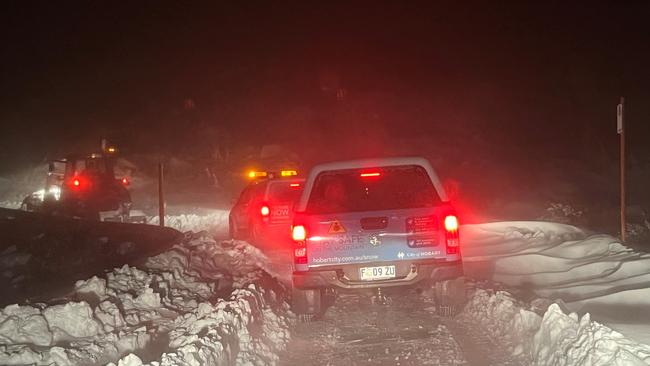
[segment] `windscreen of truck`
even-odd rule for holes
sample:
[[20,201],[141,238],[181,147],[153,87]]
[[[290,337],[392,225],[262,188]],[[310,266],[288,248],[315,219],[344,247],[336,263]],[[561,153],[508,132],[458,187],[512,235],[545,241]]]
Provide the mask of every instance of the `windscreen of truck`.
[[306,209],[307,213],[324,214],[351,212],[388,210],[433,207],[440,204],[441,200],[425,169],[421,166],[410,165],[406,166],[330,171],[320,173],[315,180]]

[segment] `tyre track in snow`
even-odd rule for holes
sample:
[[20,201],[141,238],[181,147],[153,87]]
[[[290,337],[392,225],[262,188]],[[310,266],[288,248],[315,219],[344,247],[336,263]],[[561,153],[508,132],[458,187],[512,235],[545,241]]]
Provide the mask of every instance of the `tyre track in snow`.
[[406,294],[393,297],[393,303],[389,305],[372,305],[367,297],[351,295],[340,296],[335,305],[328,309],[323,318],[310,323],[298,323],[294,327],[288,349],[281,357],[280,365],[447,365],[520,365],[515,361],[511,360],[503,350],[490,342],[486,334],[477,329],[452,319],[439,317],[434,313],[433,303],[421,296],[414,294]]

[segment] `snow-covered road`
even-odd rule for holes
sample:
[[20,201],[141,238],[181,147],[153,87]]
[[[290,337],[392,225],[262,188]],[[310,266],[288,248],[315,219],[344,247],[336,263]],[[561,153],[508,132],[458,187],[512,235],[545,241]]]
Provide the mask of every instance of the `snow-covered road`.
[[432,300],[414,293],[407,293],[394,297],[390,304],[372,304],[366,296],[344,295],[339,298],[334,306],[329,309],[322,320],[306,324],[299,324],[293,329],[292,338],[287,351],[280,360],[281,365],[461,365],[526,365],[526,360],[513,356],[501,345],[492,341],[483,330],[468,322],[437,316]]

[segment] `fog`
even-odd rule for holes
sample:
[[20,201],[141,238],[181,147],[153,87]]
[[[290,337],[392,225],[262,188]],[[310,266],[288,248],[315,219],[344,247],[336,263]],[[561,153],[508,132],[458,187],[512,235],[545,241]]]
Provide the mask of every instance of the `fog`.
[[183,163],[169,169],[170,176],[214,176],[172,188],[172,192],[220,190],[220,201],[229,201],[245,183],[236,174],[251,165],[262,165],[264,146],[280,145],[285,155],[271,158],[297,161],[304,171],[316,162],[372,156],[425,155],[453,187],[472,220],[507,218],[539,219],[554,202],[591,212],[577,223],[615,234],[616,227],[617,184],[618,138],[615,132],[615,109],[619,96],[625,96],[629,155],[630,201],[642,211],[650,199],[644,188],[648,162],[646,145],[648,108],[649,54],[642,27],[646,6],[613,9],[606,5],[584,8],[562,4],[475,6],[358,3],[329,6],[218,5],[118,6],[93,8],[82,6],[15,6],[4,25],[12,36],[5,45],[10,51],[3,60],[4,90],[1,100],[0,177],[23,176],[50,157],[95,150],[102,136],[117,142],[125,159],[136,161],[143,176],[154,177],[156,161]]
[[[647,305],[650,181],[650,102],[650,48],[646,34],[650,4],[472,3],[356,1],[335,3],[91,3],[13,4],[3,7],[0,67],[0,179],[0,261],[6,308],[0,309],[0,363],[52,363],[54,358],[76,363],[140,364],[154,360],[199,363],[313,364],[392,363],[417,364],[579,364],[583,362],[648,361],[649,346],[631,341],[648,342]],[[291,204],[278,205],[287,215],[280,236],[258,235],[253,220],[267,222],[273,200],[245,203],[247,233],[240,233],[231,208],[248,183],[247,171],[295,169],[303,176],[317,163],[361,158],[421,155],[429,160],[442,181],[462,228],[446,226],[450,213],[440,216],[440,252],[454,257],[454,280],[469,300],[455,317],[435,291],[450,284],[443,277],[430,289],[427,278],[412,291],[384,291],[382,282],[362,285],[367,291],[328,299],[335,291],[310,291],[324,312],[302,314],[290,304],[304,291],[294,284],[297,259],[307,259],[307,224],[292,218]],[[86,218],[17,211],[26,196],[44,187],[48,159],[99,151],[102,138],[117,146],[115,178],[126,178],[132,203],[120,200],[120,209],[139,211],[147,225],[97,222]],[[616,131],[616,105],[625,97],[628,239],[619,241],[619,136]],[[409,280],[421,265],[451,261],[422,252],[401,267]],[[334,216],[330,230],[344,244],[349,234]],[[159,216],[159,166],[163,167],[164,217]],[[334,280],[348,277],[342,269],[324,266]],[[290,245],[289,233],[302,225],[304,237]],[[366,233],[368,248],[381,244],[378,233]],[[405,257],[400,245],[385,264]],[[405,221],[437,216],[415,213]]]

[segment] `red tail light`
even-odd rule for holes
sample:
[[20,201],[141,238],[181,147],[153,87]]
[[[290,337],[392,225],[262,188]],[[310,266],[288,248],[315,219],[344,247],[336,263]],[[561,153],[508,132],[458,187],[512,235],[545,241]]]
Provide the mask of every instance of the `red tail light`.
[[270,214],[270,208],[266,205],[262,205],[260,209],[260,213],[262,217],[268,217]]
[[447,215],[444,219],[445,234],[446,240],[446,248],[448,254],[459,254],[459,224],[457,216],[453,215]]
[[454,215],[449,215],[445,217],[444,225],[447,232],[451,232],[459,230],[458,229],[458,220],[456,216]]
[[365,178],[379,177],[382,174],[379,172],[364,172],[360,174],[360,177]]
[[292,237],[294,241],[305,241],[306,239],[306,230],[304,226],[302,225],[295,225],[297,226],[293,226],[292,233]]
[[262,207],[260,207],[260,215],[262,215],[262,217],[266,217],[271,214],[271,209],[266,205],[262,205]]
[[130,182],[129,181],[125,176],[121,181],[123,185],[128,186]]
[[292,229],[292,237],[294,241],[294,264],[307,264],[308,260],[306,243],[307,233],[305,227],[302,225],[295,225]]
[[307,250],[306,245],[305,247],[303,242],[302,246],[298,246],[294,248],[294,260],[296,264],[307,264],[308,260],[307,259]]

